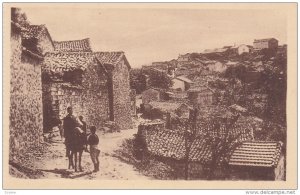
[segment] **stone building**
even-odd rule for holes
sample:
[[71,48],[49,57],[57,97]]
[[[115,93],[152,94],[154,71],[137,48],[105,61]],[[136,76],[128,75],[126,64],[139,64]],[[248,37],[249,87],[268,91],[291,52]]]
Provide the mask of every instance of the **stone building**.
[[172,94],[171,92],[167,92],[169,91],[165,89],[151,87],[151,88],[148,89],[142,92],[142,103],[145,104],[146,104],[152,101],[166,101],[170,99],[170,94]]
[[192,81],[189,79],[183,76],[179,76],[177,77],[172,79],[173,83],[173,86],[170,88],[177,90],[184,91],[188,90],[193,82],[194,81]]
[[183,55],[179,55],[177,61],[180,62],[188,62],[191,58],[189,53]]
[[188,90],[188,98],[191,104],[196,105],[200,105],[204,106],[211,105],[213,102],[213,92],[210,88],[203,86],[196,86],[198,87],[194,87]]
[[229,161],[230,171],[231,172],[230,177],[232,179],[237,179],[260,180],[277,180],[281,181],[285,180],[284,156],[282,154],[282,143],[273,141],[268,142],[264,141],[252,141],[250,142],[244,142],[239,146],[235,149],[231,156]]
[[76,116],[82,115],[89,125],[99,125],[108,120],[113,121],[122,129],[126,129],[131,128],[132,124],[131,117],[131,105],[129,81],[129,72],[130,66],[125,56],[124,52],[92,52],[90,45],[89,39],[70,41],[57,42],[53,41],[45,25],[30,25],[25,14],[19,8],[11,8],[11,35],[10,39],[11,47],[10,70],[10,121],[9,125],[10,133],[9,146],[10,148],[9,159],[19,161],[21,160],[22,155],[37,148],[43,140],[43,133],[49,131],[53,124],[53,119],[62,119],[66,114],[66,108],[73,105]]
[[[45,25],[32,25],[26,24],[26,28],[21,29],[17,23],[13,22],[14,30],[12,33],[12,52],[12,90],[18,87],[17,83],[22,81],[22,85],[27,87],[27,92],[25,89],[21,92],[12,91],[12,106],[16,98],[13,93],[24,94],[34,93],[34,95],[28,97],[36,98],[34,103],[39,104],[39,109],[41,112],[41,125],[37,122],[37,126],[47,132],[52,128],[54,119],[62,119],[66,114],[66,108],[71,105],[74,109],[74,112],[77,116],[82,115],[89,125],[99,125],[108,120],[113,121],[122,129],[126,129],[131,128],[131,105],[129,81],[129,74],[130,66],[125,56],[124,52],[94,52],[92,51],[89,39],[76,40],[70,41],[53,41]],[[29,69],[30,65],[23,68],[23,63],[35,64],[34,69]],[[23,120],[29,120],[25,116]],[[28,61],[28,56],[32,57]],[[17,74],[27,74],[17,76]],[[31,106],[29,102],[26,106]],[[31,107],[36,108],[33,104]]]
[[210,60],[206,61],[202,61],[204,65],[208,68],[209,71],[220,72],[224,72],[227,68],[224,64],[218,61]]
[[269,49],[277,49],[278,47],[278,40],[277,40],[274,38],[270,38],[266,39],[255,39],[253,43],[254,50]]
[[233,52],[231,53],[233,53],[237,55],[240,55],[244,53],[249,53],[250,51],[249,47],[247,45],[243,44],[235,46],[234,46],[229,49]]
[[41,66],[43,59],[42,54],[46,52],[48,48],[43,47],[43,42],[46,41],[47,34],[47,30],[41,26],[42,30],[40,33],[35,34],[35,29],[39,27],[29,25],[28,22],[20,19],[21,10],[16,8],[11,8],[11,14],[12,18],[11,23],[11,34],[10,41],[11,45],[10,72],[10,113],[9,120],[10,118],[9,128],[10,132],[9,147],[10,150],[9,155],[9,160],[20,161],[20,157],[28,152],[28,151],[38,147],[42,139],[43,128],[42,105],[42,97]]
[[66,114],[66,110],[68,106],[72,106],[76,116],[82,115],[88,124],[98,126],[109,120],[114,121],[122,129],[126,129],[131,128],[131,104],[129,82],[129,72],[130,66],[123,52],[90,52],[90,48],[88,39],[64,42],[63,43],[55,42],[55,52],[46,54],[43,66],[43,93],[44,115],[45,120],[44,125],[46,130],[51,128],[51,121],[55,118],[63,119]]

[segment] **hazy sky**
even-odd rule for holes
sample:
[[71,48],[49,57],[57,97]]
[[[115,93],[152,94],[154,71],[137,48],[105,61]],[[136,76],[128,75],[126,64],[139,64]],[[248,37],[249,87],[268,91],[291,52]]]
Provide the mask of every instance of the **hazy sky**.
[[283,12],[268,10],[230,10],[164,9],[118,9],[112,8],[108,9],[95,6],[92,8],[64,8],[58,7],[38,8],[22,8],[26,13],[29,21],[33,24],[46,24],[53,40],[59,41],[81,39],[89,37],[94,51],[124,51],[132,67],[136,67],[156,61],[165,61],[177,58],[179,54],[184,54],[190,52],[200,52],[207,49],[242,43],[251,44],[255,38],[268,38],[273,37],[279,39],[279,44],[283,44],[287,42],[286,29],[286,18]]

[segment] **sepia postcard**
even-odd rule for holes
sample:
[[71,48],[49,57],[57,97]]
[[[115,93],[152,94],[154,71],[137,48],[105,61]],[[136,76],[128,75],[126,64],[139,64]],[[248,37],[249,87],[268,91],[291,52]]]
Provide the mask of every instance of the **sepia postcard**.
[[3,83],[3,189],[297,189],[297,183],[297,65],[297,3],[3,3],[3,18]]

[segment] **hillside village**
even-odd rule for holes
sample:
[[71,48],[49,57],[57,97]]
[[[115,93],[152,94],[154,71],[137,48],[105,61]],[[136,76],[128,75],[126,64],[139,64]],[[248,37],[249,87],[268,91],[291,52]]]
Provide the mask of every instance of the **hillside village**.
[[[286,121],[285,117],[286,72],[286,65],[287,45],[278,45],[278,40],[271,38],[267,39],[254,40],[253,45],[226,46],[219,48],[205,50],[201,53],[190,53],[179,55],[177,59],[163,62],[155,62],[138,70],[131,70],[131,87],[142,93],[136,97],[140,107],[141,117],[150,120],[148,124],[144,124],[139,127],[140,138],[144,144],[145,150],[167,164],[176,169],[176,173],[182,172],[171,177],[194,178],[211,178],[211,172],[215,172],[214,178],[267,179],[283,179],[285,162],[282,158],[285,154]],[[217,166],[218,162],[227,164],[226,171],[216,171],[212,164],[222,169],[222,166]],[[272,167],[280,170],[270,174],[265,167]],[[263,163],[267,162],[274,164],[270,166]],[[144,85],[136,85],[137,81]],[[233,142],[227,146],[226,142]],[[207,142],[214,139],[213,143]],[[219,149],[215,148],[219,145]]]
[[[45,25],[32,25],[19,8],[13,8],[11,22],[10,96],[9,153],[10,174],[16,177],[33,178],[42,178],[53,172],[56,177],[94,179],[169,179],[240,180],[285,180],[286,114],[285,108],[287,72],[287,45],[278,45],[279,41],[274,38],[254,40],[253,45],[237,45],[205,50],[200,53],[187,53],[169,61],[155,62],[148,66],[144,66],[139,69],[132,69],[123,51],[94,51],[88,38],[77,40],[54,41]],[[101,167],[98,173],[86,172],[82,175],[77,175],[71,170],[67,170],[65,165],[67,161],[64,157],[64,144],[58,132],[53,130],[65,117],[71,105],[76,116],[83,116],[87,124],[96,126],[102,151],[100,155]],[[89,170],[90,163],[84,160],[84,169]],[[84,154],[83,158],[88,159],[90,154]]]

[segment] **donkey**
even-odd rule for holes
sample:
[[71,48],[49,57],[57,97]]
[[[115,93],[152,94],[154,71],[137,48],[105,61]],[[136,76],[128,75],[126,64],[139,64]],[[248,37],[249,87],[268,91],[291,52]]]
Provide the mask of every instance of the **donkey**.
[[[73,132],[70,141],[70,145],[69,147],[70,151],[68,156],[69,160],[69,170],[71,167],[75,169],[75,172],[80,171],[82,171],[81,160],[82,155],[84,148],[86,144],[86,137],[85,132],[78,127],[76,127]],[[75,161],[75,165],[74,167],[74,163],[73,158]]]

